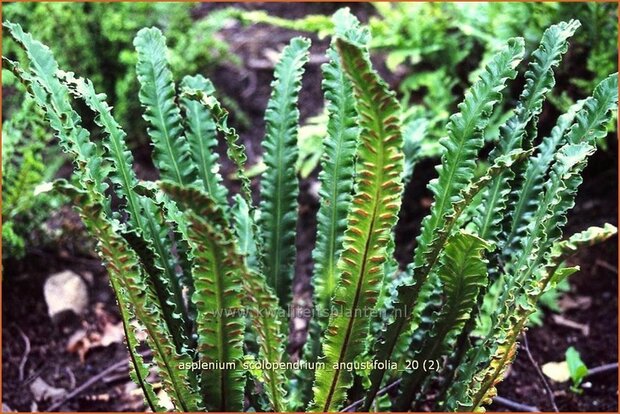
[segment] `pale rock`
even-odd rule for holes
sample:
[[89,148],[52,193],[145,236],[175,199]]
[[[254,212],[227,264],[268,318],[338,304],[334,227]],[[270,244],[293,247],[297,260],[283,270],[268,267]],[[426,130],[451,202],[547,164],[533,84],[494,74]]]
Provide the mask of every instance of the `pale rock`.
[[560,362],[548,362],[542,366],[542,372],[549,378],[556,382],[560,383],[568,381],[570,378],[570,373],[567,361],[562,361]]
[[89,301],[87,286],[83,279],[77,274],[69,270],[54,274],[48,277],[44,286],[44,295],[48,308],[48,313],[51,319],[63,312],[70,311],[77,315],[82,315],[86,309]]
[[48,384],[42,379],[39,376],[30,386],[30,390],[33,396],[35,401],[45,401],[49,400],[53,401],[58,400],[66,395],[67,391],[63,388],[57,388],[52,386]]

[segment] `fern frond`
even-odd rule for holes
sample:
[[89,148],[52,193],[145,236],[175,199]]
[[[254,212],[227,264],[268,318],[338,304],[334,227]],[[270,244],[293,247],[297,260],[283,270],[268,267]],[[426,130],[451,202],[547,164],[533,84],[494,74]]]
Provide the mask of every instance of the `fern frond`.
[[[243,294],[241,302],[250,313],[253,328],[258,333],[261,359],[275,364],[283,361],[285,355],[284,348],[284,338],[281,332],[281,325],[279,309],[276,297],[266,284],[264,276],[248,269],[244,263],[248,258],[248,254],[252,255],[255,251],[253,244],[253,222],[249,213],[249,209],[243,197],[236,195],[236,200],[239,205],[239,214],[235,214],[235,227],[239,245],[235,244],[234,251],[227,251],[224,256],[235,262],[235,268],[239,270],[242,279],[234,281],[242,286]],[[215,206],[207,195],[196,189],[184,188],[169,182],[163,182],[159,184],[164,191],[179,203],[192,210],[194,215],[207,218],[217,230],[229,240],[232,236],[227,229],[228,223],[223,211]],[[261,369],[268,397],[273,409],[277,411],[285,411],[287,407],[283,387],[286,382],[283,369]],[[228,312],[232,310],[224,310],[224,315]],[[194,216],[193,221],[198,219]]]
[[346,391],[353,381],[352,373],[341,368],[340,364],[350,362],[365,351],[364,341],[368,332],[369,318],[363,313],[374,308],[383,275],[386,246],[397,217],[401,201],[403,160],[402,143],[399,120],[400,108],[393,92],[388,91],[387,87],[372,68],[367,51],[339,38],[337,44],[344,70],[353,83],[356,101],[356,107],[360,117],[360,143],[357,150],[355,190],[351,208],[347,217],[347,228],[343,240],[343,250],[337,265],[341,276],[332,300],[336,313],[332,313],[323,341],[323,354],[327,369],[316,372],[313,409],[327,412],[337,410],[344,400]]
[[[524,239],[522,249],[507,266],[511,283],[500,300],[499,317],[494,329],[480,346],[473,352],[474,356],[462,368],[460,374],[471,373],[479,362],[488,360],[487,355],[491,356],[489,364],[469,382],[469,390],[465,392],[471,396],[471,406],[466,399],[455,397],[462,409],[470,411],[488,402],[493,395],[495,384],[500,380],[507,366],[514,358],[516,341],[529,316],[535,309],[535,302],[540,293],[521,295],[524,286],[537,286],[543,283],[539,275],[547,271],[543,261],[549,246],[561,237],[561,231],[566,222],[566,214],[574,204],[574,197],[578,187],[582,181],[581,174],[589,156],[594,152],[594,146],[583,144],[567,144],[560,149],[555,158],[555,162],[541,197],[538,210],[529,225],[526,239]],[[457,377],[457,384],[463,379]]]
[[[554,68],[558,66],[568,46],[568,40],[580,25],[579,21],[562,22],[552,26],[545,31],[539,46],[533,53],[525,75],[526,83],[515,112],[500,128],[499,142],[489,156],[491,160],[516,148],[530,148],[535,137],[538,120],[546,94],[555,86]],[[516,192],[514,187],[525,186],[521,173],[515,181],[515,170],[524,170],[522,165],[515,168],[508,169],[494,179],[484,193],[473,217],[472,224],[479,237],[498,243],[503,239],[502,229],[507,220],[506,209],[515,202],[513,194],[522,194],[521,190]],[[468,338],[476,324],[478,311],[474,310],[458,341],[453,358],[444,374],[451,379],[455,370],[471,345]],[[492,284],[497,278],[497,262],[494,262],[490,270],[489,278]],[[482,306],[486,289],[482,288],[479,294],[477,310]]]
[[[322,65],[323,80],[322,85],[326,102],[326,111],[328,117],[326,135],[322,143],[323,152],[321,162],[319,201],[320,206],[317,215],[317,230],[316,243],[312,253],[314,265],[312,280],[313,288],[313,313],[303,354],[306,361],[311,362],[317,361],[321,348],[321,335],[327,324],[331,298],[338,281],[337,261],[342,250],[343,235],[346,229],[346,221],[352,198],[355,155],[359,131],[351,82],[345,74],[335,45],[333,41],[327,52],[328,62]],[[368,32],[362,27],[356,17],[351,14],[348,8],[338,9],[333,18],[336,34],[353,41],[359,40],[363,44],[367,43]],[[306,370],[299,373],[303,387],[301,392],[303,408],[309,403],[312,397],[312,386],[315,370]]]
[[606,134],[606,126],[609,121],[612,111],[617,108],[618,96],[618,85],[617,74],[613,74],[601,82],[595,89],[592,96],[572,106],[567,113],[560,117],[550,135],[541,142],[538,155],[530,160],[526,169],[517,200],[511,208],[512,222],[507,233],[503,239],[503,256],[508,257],[519,247],[527,225],[536,211],[538,203],[537,197],[539,193],[553,157],[559,147],[566,142],[572,143],[585,142],[595,145],[595,141]]
[[236,130],[228,125],[228,112],[213,95],[209,95],[205,90],[185,88],[182,94],[185,98],[199,102],[210,111],[218,131],[223,134],[228,145],[227,150],[227,156],[235,165],[237,169],[236,173],[241,183],[241,192],[246,203],[252,212],[254,211],[251,189],[251,182],[245,171],[245,166],[247,159],[244,146],[240,142],[240,138]]
[[133,230],[145,239],[145,244],[135,251],[139,254],[153,255],[153,265],[148,268],[150,277],[156,288],[159,299],[163,306],[164,316],[172,333],[179,352],[186,345],[190,327],[183,297],[176,270],[176,261],[172,255],[172,244],[165,223],[158,219],[159,211],[148,198],[138,195],[135,190],[138,180],[132,168],[133,157],[125,142],[126,134],[112,116],[111,109],[106,102],[104,94],[97,94],[91,81],[77,78],[73,74],[59,71],[59,77],[76,97],[82,99],[91,110],[96,114],[95,121],[104,131],[104,149],[108,152],[110,161],[115,168],[109,175],[119,199],[126,201],[129,218]]
[[[261,274],[251,269],[256,269],[256,248],[253,234],[255,229],[248,206],[242,197],[236,196],[236,208],[233,209],[235,222],[235,230],[239,244],[240,253],[245,257],[249,274],[243,278],[244,296],[243,301],[244,305],[251,315],[252,328],[258,334],[260,350],[259,360],[277,364],[285,360],[285,340],[282,330],[283,322],[280,317],[278,299],[267,283],[265,277]],[[272,409],[276,412],[290,411],[289,402],[285,398],[284,384],[287,382],[284,370],[278,369],[262,369],[264,385]]]
[[618,72],[612,74],[599,83],[594,90],[592,97],[585,100],[583,109],[577,113],[576,119],[576,123],[567,134],[566,141],[572,143],[586,142],[594,146],[599,138],[603,138],[607,133],[607,125],[611,117],[610,113],[617,110],[618,98]]
[[[405,312],[387,326],[382,340],[378,340],[376,348],[378,360],[389,360],[403,331],[407,331],[411,321],[411,312],[425,283],[435,264],[449,233],[446,217],[454,215],[456,203],[462,200],[460,193],[474,177],[475,159],[484,142],[483,133],[494,105],[501,99],[501,92],[507,80],[516,76],[515,67],[522,58],[524,52],[523,39],[511,39],[506,47],[495,56],[481,74],[480,78],[472,87],[459,107],[460,112],[451,117],[447,128],[448,136],[440,141],[445,148],[442,158],[442,163],[438,168],[439,178],[430,182],[429,187],[435,196],[430,215],[423,220],[422,232],[417,241],[418,246],[414,252],[413,285],[400,287],[397,305]],[[368,394],[365,407],[369,408],[381,384],[385,370],[377,369],[371,375],[371,387]]]
[[[192,359],[185,351],[177,352],[172,336],[164,321],[159,301],[153,287],[143,272],[139,257],[126,241],[123,234],[129,232],[115,220],[106,218],[99,203],[91,198],[86,191],[80,191],[61,181],[56,183],[56,188],[60,191],[71,191],[75,203],[79,208],[82,219],[89,230],[98,240],[97,250],[105,263],[110,277],[124,292],[123,296],[131,306],[126,306],[127,318],[124,323],[137,318],[144,327],[147,334],[147,343],[153,351],[153,357],[165,390],[178,410],[195,411],[202,409],[194,376],[190,370]],[[136,371],[144,374],[144,367],[138,364]]]
[[[181,94],[180,102],[185,114],[186,136],[191,154],[191,158],[197,169],[197,175],[200,180],[199,185],[217,204],[223,208],[227,206],[227,190],[222,183],[222,178],[219,172],[218,156],[215,150],[217,143],[216,127],[209,109]],[[206,95],[214,94],[215,90],[213,84],[207,79],[200,75],[184,77],[181,83],[181,89],[201,90]]]
[[529,220],[537,208],[537,196],[543,188],[545,175],[550,167],[554,155],[564,139],[566,133],[572,125],[577,113],[583,106],[583,101],[580,101],[570,107],[568,111],[559,117],[549,136],[544,138],[538,148],[537,154],[528,163],[518,186],[519,190],[517,200],[510,206],[511,214],[511,222],[507,234],[502,236],[504,255],[508,255],[518,246],[518,242],[523,236]]
[[560,272],[563,261],[568,257],[576,253],[580,248],[597,244],[617,235],[617,227],[606,222],[603,227],[592,226],[581,232],[573,234],[567,239],[561,241],[555,242],[552,246],[549,254],[547,267],[550,268],[549,273],[554,284],[560,282],[554,276]]
[[120,314],[123,325],[128,352],[132,363],[130,365],[130,376],[132,380],[142,388],[146,404],[150,407],[153,412],[162,412],[166,410],[161,406],[153,385],[148,380],[151,366],[145,362],[143,357],[138,351],[140,343],[134,328],[132,324],[136,322],[129,317],[131,313],[131,308],[130,299],[126,292],[115,278],[111,278],[110,283],[117,299]]
[[291,295],[291,285],[295,256],[295,233],[297,218],[297,206],[298,184],[295,169],[295,164],[297,157],[297,133],[299,114],[296,104],[301,86],[303,67],[307,61],[310,42],[303,38],[294,38],[284,50],[282,56],[275,69],[272,93],[265,115],[266,127],[266,135],[262,143],[264,150],[264,159],[267,169],[261,178],[260,225],[264,247],[262,260],[264,264],[265,274],[270,285],[276,292],[281,306],[286,307]]
[[[446,245],[437,270],[438,276],[442,283],[442,289],[445,300],[440,312],[436,316],[431,331],[422,345],[414,354],[414,359],[418,361],[438,360],[443,352],[451,346],[453,341],[465,324],[473,307],[476,303],[479,290],[487,284],[487,262],[483,257],[483,252],[490,249],[491,245],[476,236],[461,231],[451,236]],[[407,411],[418,394],[423,383],[428,378],[428,370],[418,369],[403,373],[400,389],[400,394],[393,409],[397,411]]]
[[[354,158],[359,132],[351,82],[346,77],[335,48],[331,47],[328,51],[329,62],[322,66],[324,79],[323,86],[329,118],[327,128],[327,135],[323,142],[324,153],[321,162],[321,171],[319,175],[321,186],[319,193],[320,205],[317,215],[317,241],[312,254],[314,262],[313,284],[314,290],[315,312],[320,313],[329,307],[329,303],[337,282],[337,273],[336,263],[342,250],[342,241],[346,226],[347,213],[352,199],[354,168]],[[326,321],[319,322],[324,326]]]
[[609,223],[605,223],[603,227],[593,226],[581,232],[576,233],[572,235],[567,239],[555,243],[552,249],[558,257],[565,257],[574,253],[579,249],[586,246],[591,246],[602,242],[616,235],[618,230],[617,227]]
[[[267,283],[265,277],[258,273],[250,271],[243,279],[244,293],[244,302],[252,318],[253,329],[257,332],[260,345],[259,360],[277,365],[285,361],[286,357],[285,338],[282,332],[284,323],[280,317],[280,309],[277,298]],[[275,412],[291,411],[290,405],[291,401],[286,398],[284,387],[288,381],[284,370],[280,368],[262,368],[262,375],[263,386],[271,405],[271,409]]]
[[[94,185],[89,188],[101,195],[105,194],[108,187],[106,180],[112,168],[100,155],[100,151],[94,143],[90,141],[88,131],[82,127],[80,117],[73,109],[70,104],[69,94],[66,87],[62,85],[55,75],[58,70],[58,65],[48,47],[33,39],[29,33],[25,33],[19,24],[4,21],[3,25],[11,36],[25,51],[29,61],[28,71],[23,70],[17,63],[3,57],[3,66],[12,71],[19,81],[24,84],[36,103],[44,112],[46,117],[59,140],[62,149],[72,155],[77,166],[81,179],[86,180]],[[111,209],[109,201],[102,197],[102,203],[106,214],[111,215]]]
[[154,162],[160,171],[162,179],[167,179],[182,184],[190,184],[195,181],[196,171],[190,159],[190,153],[189,146],[183,132],[181,113],[175,101],[175,88],[172,74],[168,66],[165,38],[158,28],[144,28],[137,33],[134,42],[138,58],[136,66],[136,72],[140,86],[139,99],[145,111],[143,116],[149,125],[148,131],[154,146]]
[[218,205],[204,193],[197,189],[184,188],[168,182],[161,182],[160,187],[185,211],[184,218],[189,225],[181,230],[191,249],[192,273],[195,289],[191,299],[197,309],[196,328],[198,339],[197,349],[200,362],[208,364],[232,364],[227,368],[221,365],[201,370],[201,386],[205,399],[207,409],[215,411],[239,411],[243,410],[244,371],[241,367],[243,355],[244,321],[242,315],[242,279],[246,276],[243,271],[243,258],[239,255],[235,241],[222,212]]
[[[490,154],[491,161],[498,155],[505,154],[517,148],[529,148],[533,139],[539,115],[546,95],[554,86],[555,82],[553,70],[559,63],[568,46],[568,40],[580,25],[578,21],[572,21],[568,23],[562,22],[547,29],[544,33],[539,47],[531,55],[532,60],[525,75],[526,83],[514,114],[500,129],[500,137],[497,146]],[[508,170],[498,176],[485,192],[482,200],[473,221],[479,236],[488,240],[497,241],[497,236],[501,230],[501,224],[515,174],[512,170]]]

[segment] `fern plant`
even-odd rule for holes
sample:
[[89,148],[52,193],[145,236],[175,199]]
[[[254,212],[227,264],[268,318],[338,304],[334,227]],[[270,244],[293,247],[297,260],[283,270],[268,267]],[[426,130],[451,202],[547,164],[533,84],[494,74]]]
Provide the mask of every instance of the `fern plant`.
[[[301,361],[292,361],[285,350],[295,252],[298,184],[295,166],[297,159],[298,95],[310,44],[306,38],[293,38],[283,51],[275,70],[271,97],[265,113],[266,133],[263,146],[266,169],[261,178],[260,203],[255,204],[245,169],[246,156],[237,132],[228,123],[228,112],[216,101],[212,83],[200,75],[183,78],[178,89],[167,64],[165,39],[157,28],[140,29],[135,39],[140,95],[160,182],[144,182],[137,179],[122,127],[113,118],[103,95],[96,92],[90,81],[59,69],[50,50],[13,22],[4,27],[28,55],[28,67],[3,57],[3,64],[24,83],[54,129],[63,149],[73,157],[77,186],[58,180],[54,188],[72,197],[105,262],[125,326],[134,376],[152,410],[209,411],[335,411],[344,409],[409,410],[431,402],[436,409],[479,411],[493,399],[496,385],[514,358],[518,338],[542,293],[578,269],[559,266],[569,248],[593,238],[585,234],[564,242],[562,232],[585,166],[617,103],[617,73],[608,77],[575,110],[561,117],[549,136],[539,139],[536,127],[545,96],[554,86],[554,73],[579,22],[571,21],[549,27],[527,66],[524,89],[482,176],[475,175],[491,114],[524,55],[523,39],[511,39],[488,63],[448,123],[437,177],[429,185],[435,200],[426,218],[410,265],[402,269],[394,258],[394,234],[406,179],[415,179],[411,157],[405,166],[405,152],[416,152],[416,146],[403,144],[416,128],[402,128],[400,104],[371,65],[368,49],[369,33],[345,8],[333,16],[336,36],[329,49],[323,70],[328,122],[321,165],[317,241],[313,254],[314,313]],[[224,184],[215,150],[218,136],[224,139],[241,185],[234,195]],[[78,100],[93,111],[103,139],[95,142],[72,106]],[[495,312],[485,330],[479,329],[481,307],[495,297]],[[428,388],[437,390],[433,401],[425,401]],[[143,344],[150,348],[152,358],[140,353]],[[173,405],[165,407],[162,389]],[[162,391],[149,379],[155,374]],[[112,192],[119,201],[112,208]]]

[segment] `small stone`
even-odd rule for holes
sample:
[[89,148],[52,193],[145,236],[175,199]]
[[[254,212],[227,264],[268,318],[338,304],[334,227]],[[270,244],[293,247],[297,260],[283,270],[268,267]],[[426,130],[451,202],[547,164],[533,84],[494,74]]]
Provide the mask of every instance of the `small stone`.
[[561,383],[570,380],[570,373],[567,361],[562,361],[560,362],[548,362],[542,366],[542,372],[549,378],[555,382]]
[[58,400],[66,395],[67,391],[63,388],[57,388],[52,386],[48,384],[42,379],[39,376],[30,386],[30,390],[33,396],[35,401],[47,401],[49,400],[54,401]]
[[89,301],[87,286],[83,279],[77,274],[68,270],[48,276],[44,286],[44,295],[48,308],[48,315],[53,319],[58,315],[67,311],[71,311],[76,315],[82,315],[86,309]]
[[299,318],[294,318],[293,320],[294,330],[296,331],[300,331],[305,330],[307,325],[307,321],[305,319]]

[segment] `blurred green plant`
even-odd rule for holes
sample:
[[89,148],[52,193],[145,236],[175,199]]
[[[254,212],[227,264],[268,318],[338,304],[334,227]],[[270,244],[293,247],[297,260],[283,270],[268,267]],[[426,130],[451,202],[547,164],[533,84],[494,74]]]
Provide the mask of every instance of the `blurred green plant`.
[[584,379],[588,374],[588,368],[582,360],[579,352],[575,348],[571,346],[566,350],[565,355],[566,360],[567,364],[572,383],[571,390],[576,393],[581,394],[582,391],[579,387]]
[[[559,112],[566,112],[576,99],[584,98],[607,74],[617,70],[617,3],[532,3],[528,2],[446,3],[402,3],[380,2],[373,4],[377,14],[370,17],[368,24],[372,34],[371,50],[384,55],[386,67],[399,79],[399,90],[403,106],[408,108],[408,119],[423,119],[427,121],[425,134],[421,142],[421,158],[439,156],[440,150],[439,139],[445,135],[445,125],[466,90],[495,53],[503,46],[508,38],[521,36],[525,39],[526,56],[534,50],[545,28],[562,20],[577,19],[583,22],[585,29],[572,39],[573,48],[564,66],[558,69],[558,79],[568,79],[573,88],[563,88],[561,94],[551,94],[549,100]],[[333,34],[333,25],[328,16],[312,15],[296,20],[289,20],[269,15],[261,10],[234,14],[243,23],[264,23],[293,30],[315,32],[320,38]],[[497,140],[500,127],[511,115],[509,109],[514,102],[506,101],[495,108],[485,140]],[[604,139],[598,145],[606,147]],[[612,131],[616,125],[610,125]]]
[[28,98],[10,120],[2,123],[2,251],[3,257],[21,258],[25,253],[25,246],[36,247],[43,242],[41,236],[33,237],[33,232],[43,229],[43,224],[49,216],[50,209],[57,209],[64,201],[64,197],[57,193],[36,194],[38,187],[53,179],[64,160],[64,156],[52,157],[46,156],[46,143],[54,136],[45,126],[41,112]]
[[[199,21],[191,17],[197,3],[11,3],[3,5],[3,17],[19,22],[30,31],[36,32],[45,43],[63,52],[57,57],[60,63],[91,79],[98,89],[106,93],[114,107],[115,115],[128,131],[128,141],[131,148],[147,140],[141,107],[135,97],[140,89],[135,73],[137,57],[132,41],[137,31],[144,26],[156,25],[166,33],[169,45],[168,56],[178,76],[210,70],[223,61],[238,65],[238,58],[229,52],[228,45],[218,33],[229,21],[226,10],[215,10]],[[58,147],[49,145],[54,136],[40,121],[41,117],[30,102],[26,100],[24,92],[11,72],[3,69],[3,152],[3,209],[3,257],[22,257],[25,253],[24,247],[47,243],[55,238],[38,237],[31,241],[33,230],[39,229],[50,213],[61,207],[64,198],[47,194],[32,196],[36,186],[53,178],[65,159]],[[9,37],[3,36],[3,54],[21,61],[26,53]],[[223,96],[224,101],[231,104],[230,100]]]
[[[135,146],[137,142],[146,142],[145,123],[141,116],[141,109],[133,97],[137,95],[139,86],[135,73],[137,56],[132,44],[133,38],[140,28],[153,25],[160,27],[167,37],[169,46],[168,58],[173,65],[175,76],[179,76],[212,70],[217,64],[224,62],[238,64],[238,58],[229,51],[228,45],[218,32],[230,22],[227,9],[213,11],[201,19],[194,19],[192,13],[198,3],[116,3],[112,4],[96,3],[14,3],[3,5],[3,18],[20,23],[27,30],[38,33],[43,42],[64,52],[58,56],[60,65],[73,68],[78,74],[89,77],[97,88],[106,93],[114,109],[114,113],[120,123],[126,127],[130,144]],[[3,38],[3,55],[19,59],[24,59],[24,52],[9,38]],[[8,100],[9,112],[18,107],[22,94],[18,93]],[[14,77],[7,71],[3,71],[3,87],[15,84]],[[60,25],[64,30],[57,30]]]

